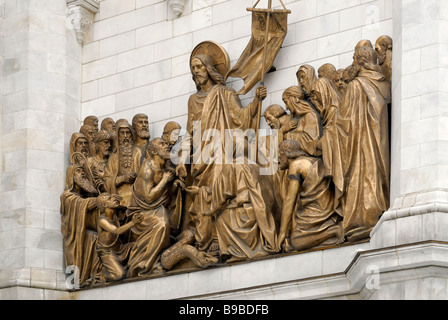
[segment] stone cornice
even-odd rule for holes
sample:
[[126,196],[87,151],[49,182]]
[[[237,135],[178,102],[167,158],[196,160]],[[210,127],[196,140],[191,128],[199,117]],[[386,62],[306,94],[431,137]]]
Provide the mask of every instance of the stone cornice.
[[67,0],[67,5],[69,8],[75,6],[80,6],[94,13],[97,13],[99,10],[99,1],[95,0]]
[[412,216],[420,215],[437,212],[444,213],[448,213],[448,203],[431,203],[429,204],[424,204],[406,208],[392,209],[384,213],[377,224],[373,229],[371,235],[375,234],[380,227],[383,222],[385,221],[397,219]]
[[68,16],[74,28],[78,42],[83,45],[85,36],[92,24],[93,24],[94,16],[99,10],[99,2],[95,0],[67,0]]
[[[390,296],[389,284],[399,283],[404,280],[423,281],[427,278],[447,279],[448,257],[448,242],[440,241],[425,241],[409,244],[369,250],[365,244],[282,257],[275,259],[263,260],[249,264],[240,264],[197,272],[179,274],[168,277],[164,276],[72,292],[62,289],[65,278],[61,277],[61,285],[55,287],[43,286],[44,279],[38,270],[19,273],[23,279],[20,283],[0,285],[0,298],[2,289],[12,285],[17,285],[45,292],[45,299],[132,299],[141,298],[150,300],[155,299],[190,299],[194,300],[209,299],[217,300],[224,299],[254,299],[258,300],[277,299],[285,300],[294,299],[334,299],[348,297],[359,299],[379,299]],[[308,268],[318,260],[331,268]],[[263,279],[249,274],[248,270],[258,273],[265,273],[268,279]],[[153,292],[153,287],[168,288],[158,295]],[[411,290],[403,292],[404,296],[412,296]],[[333,264],[339,264],[341,258],[345,261],[335,269]],[[277,270],[284,270],[284,275],[273,273]],[[432,283],[428,281],[424,284],[431,289]],[[431,294],[431,290],[427,290],[426,295]]]

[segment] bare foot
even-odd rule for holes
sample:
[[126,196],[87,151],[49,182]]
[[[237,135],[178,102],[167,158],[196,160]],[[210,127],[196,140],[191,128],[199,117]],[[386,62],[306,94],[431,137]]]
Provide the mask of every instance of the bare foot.
[[196,255],[192,256],[191,259],[196,265],[202,268],[206,268],[210,266],[211,265],[218,263],[218,259],[215,257],[208,254],[207,253],[198,251]]
[[208,250],[207,249],[207,253],[215,255],[215,254],[219,253],[219,243],[217,242],[212,242]]

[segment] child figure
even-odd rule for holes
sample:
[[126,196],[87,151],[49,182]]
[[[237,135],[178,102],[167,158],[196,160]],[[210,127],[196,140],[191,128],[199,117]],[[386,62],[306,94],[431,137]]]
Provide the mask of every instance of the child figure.
[[99,256],[105,268],[107,281],[118,281],[124,279],[127,273],[124,264],[128,258],[130,250],[134,244],[133,242],[124,244],[121,241],[119,236],[124,233],[143,220],[143,214],[137,214],[132,217],[132,221],[121,226],[115,213],[117,208],[120,206],[121,196],[104,193],[98,196],[97,201],[97,205],[101,214],[98,220],[98,239],[96,248]]

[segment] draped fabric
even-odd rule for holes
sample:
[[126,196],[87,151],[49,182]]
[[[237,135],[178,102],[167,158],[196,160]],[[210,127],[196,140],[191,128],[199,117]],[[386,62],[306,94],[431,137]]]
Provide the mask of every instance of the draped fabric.
[[270,211],[266,208],[258,178],[259,167],[256,165],[236,164],[223,165],[221,173],[215,180],[212,186],[208,188],[203,188],[202,192],[208,193],[199,198],[208,202],[210,213],[216,216],[216,227],[221,255],[229,257],[233,260],[240,260],[251,259],[277,252],[276,236],[274,219]]
[[322,136],[322,121],[320,115],[307,101],[291,101],[291,108],[293,108],[293,113],[299,117],[297,129],[292,132],[287,134],[284,140],[294,140],[298,141],[303,151],[310,156],[321,156],[321,150],[318,149],[318,145],[319,141]]
[[[233,149],[225,150],[225,135],[240,130],[244,132],[250,128],[254,128],[256,119],[252,118],[249,108],[243,108],[239,99],[234,90],[223,85],[217,84],[207,94],[198,93],[191,96],[188,103],[189,107],[187,129],[193,143],[192,162],[191,166],[192,184],[199,187],[211,185],[222,170],[222,164],[228,162],[233,163]],[[206,250],[212,242],[217,240],[213,218],[207,215],[207,208],[201,208],[201,201],[197,195],[189,209],[190,218],[195,223],[195,236],[199,250]],[[234,131],[226,131],[230,129]]]
[[312,86],[317,79],[316,78],[316,73],[315,68],[309,65],[301,65],[299,69],[297,76],[299,76],[300,73],[304,73],[304,77],[303,78],[304,82],[302,83],[299,82],[301,86],[303,91],[308,95],[310,95],[311,94]]
[[312,163],[311,168],[303,180],[297,200],[294,217],[292,222],[291,243],[298,250],[304,250],[313,247],[318,247],[335,245],[343,242],[342,226],[339,222],[341,217],[337,213],[334,208],[334,203],[335,199],[331,186],[331,180],[325,176],[322,160],[318,158],[308,158]]
[[[200,144],[200,148],[195,149],[193,155],[192,174],[195,178],[198,186],[210,185],[214,177],[220,172],[215,172],[215,163],[224,163],[229,155],[229,150],[225,150],[224,146],[225,142],[226,130],[241,130],[243,132],[250,128],[255,128],[255,119],[251,116],[249,108],[244,108],[234,90],[223,85],[217,84],[210,91],[206,96],[195,94],[191,96],[188,104],[190,117],[187,126],[188,131],[193,137],[196,147]],[[194,127],[194,121],[200,121],[200,127]],[[194,130],[200,128],[200,132],[193,132]],[[233,156],[229,159],[233,162]]]
[[[277,55],[286,36],[287,30],[287,13],[281,12],[275,12],[271,13],[270,26],[269,26],[267,46],[267,56],[264,57],[264,52],[266,34],[267,16],[267,12],[254,11],[252,14],[252,35],[250,40],[235,66],[228,72],[227,77],[236,77],[244,79],[244,86],[238,91],[237,95],[244,95],[252,89],[258,81],[262,80],[262,74],[270,70]],[[265,70],[262,70],[264,58],[266,59]]]
[[131,250],[128,264],[129,268],[128,273],[129,277],[135,277],[150,274],[155,266],[163,249],[169,246],[170,240],[169,213],[166,206],[169,202],[167,188],[161,196],[151,203],[149,203],[139,195],[139,191],[133,187],[127,215],[130,217],[135,214],[141,212],[144,217],[143,221],[131,228],[131,241],[135,241]]
[[345,113],[340,110],[342,103],[342,99],[337,89],[331,80],[326,78],[322,78],[315,81],[312,87],[313,94],[320,103],[315,103],[322,117],[323,133],[321,140],[323,165],[325,166],[325,175],[332,178],[335,188],[336,199],[335,204],[335,209],[342,213],[339,201],[343,194],[345,189],[345,185],[344,168],[346,149],[348,141],[348,124]]
[[87,198],[85,199],[69,190],[65,190],[61,196],[61,230],[64,240],[64,257],[66,267],[73,266],[79,267],[80,275],[80,285],[86,285],[99,279],[99,275],[101,271],[101,263],[96,252],[95,248],[98,237],[96,231],[87,229],[87,222],[89,219],[88,215],[93,215],[94,213],[88,210],[88,206],[91,199]]
[[[116,186],[116,181],[117,177],[124,174],[124,172],[120,172],[120,157],[118,149],[117,152],[111,154],[108,160],[104,175],[105,187],[106,191],[111,194],[116,194],[120,195],[124,199],[120,202],[124,206],[128,206],[132,192],[132,184],[125,183],[120,186]],[[141,152],[139,148],[134,148],[132,155],[132,162],[131,171],[137,172],[140,166],[141,156]]]
[[388,105],[390,98],[390,86],[381,73],[373,71],[361,71],[358,76],[348,86],[343,108],[350,120],[349,139],[346,155],[346,171],[347,187],[344,198],[344,230],[349,241],[355,241],[362,238],[368,237],[370,232],[382,214],[389,206],[389,163],[390,159],[388,133]]
[[[129,145],[132,150],[130,157],[120,154],[121,150],[119,143],[115,152],[111,154],[108,160],[104,175],[105,188],[108,193],[113,194],[117,194],[122,197],[121,205],[127,207],[132,193],[132,184],[128,183],[124,183],[119,186],[116,186],[117,178],[128,173],[138,173],[143,155],[141,149],[134,145]],[[118,140],[120,129],[129,129],[133,138],[131,139],[135,142],[135,135],[134,130],[130,124],[126,121],[117,121],[116,128],[116,136]],[[124,156],[124,163],[120,163]]]

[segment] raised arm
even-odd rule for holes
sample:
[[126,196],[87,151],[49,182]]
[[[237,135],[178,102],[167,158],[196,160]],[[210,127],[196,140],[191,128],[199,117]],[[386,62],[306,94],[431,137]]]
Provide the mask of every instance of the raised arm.
[[109,232],[116,235],[120,235],[124,233],[143,220],[143,215],[141,214],[136,214],[132,217],[132,221],[122,226],[118,227],[114,225],[107,220],[103,218],[98,220],[99,226],[108,232]]
[[247,106],[250,110],[251,116],[254,117],[257,113],[259,105],[267,96],[267,88],[264,86],[259,86],[256,91],[256,95],[253,101]]

